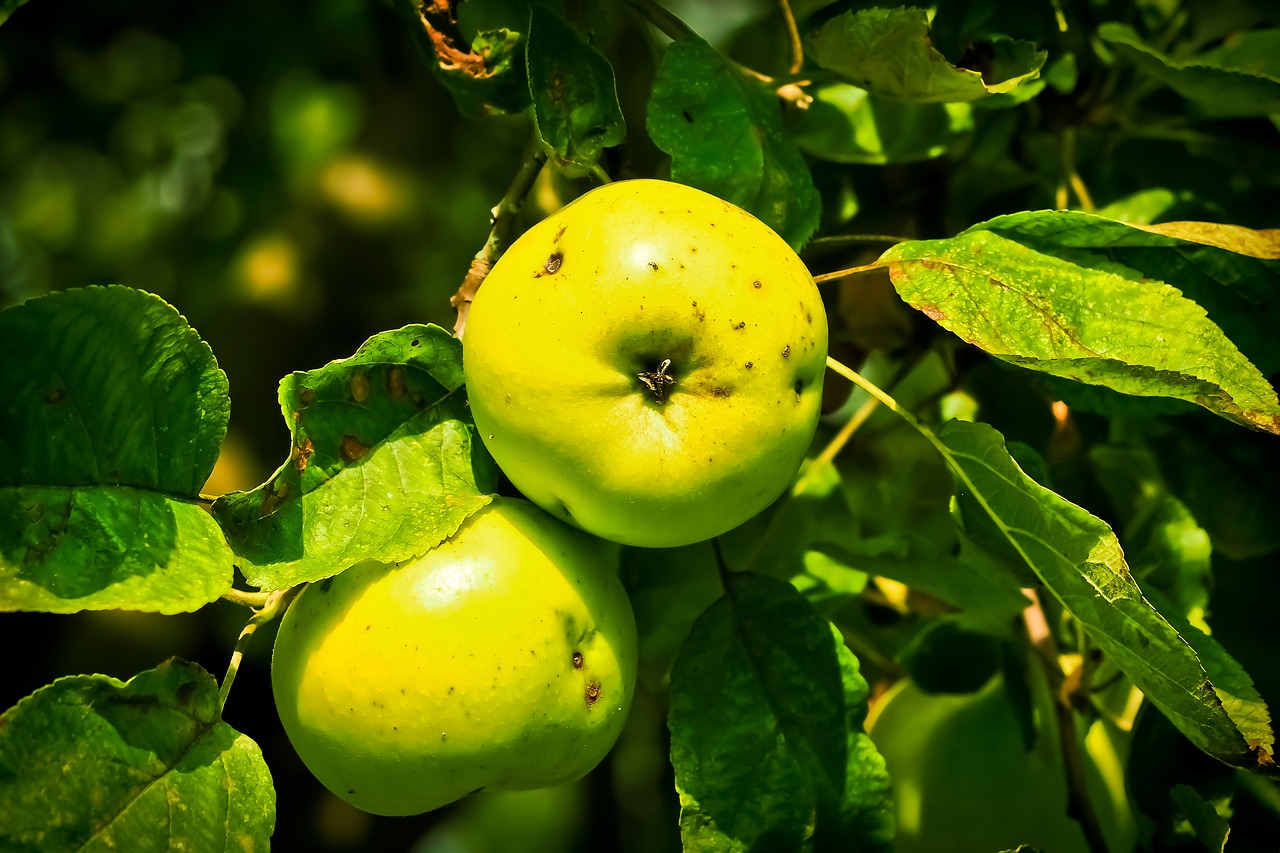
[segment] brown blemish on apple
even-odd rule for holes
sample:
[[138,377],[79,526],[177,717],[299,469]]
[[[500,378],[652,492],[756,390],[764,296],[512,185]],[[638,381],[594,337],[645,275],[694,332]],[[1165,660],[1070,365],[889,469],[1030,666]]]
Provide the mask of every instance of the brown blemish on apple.
[[753,362],[746,362],[744,366],[745,366],[746,369],[752,369],[753,367]]
[[740,330],[744,329],[746,324],[745,321],[740,321],[731,327],[735,330]]
[[761,289],[762,287],[762,282],[758,280],[757,280],[753,282],[753,287],[756,289]]
[[791,350],[790,345],[785,345],[782,351],[782,358],[788,358],[790,354]]
[[601,694],[601,685],[595,681],[591,681],[586,687],[584,695],[585,703],[589,709],[593,707],[599,699]]
[[544,271],[548,274],[554,274],[561,268],[563,261],[563,254],[559,252],[555,252],[549,256],[544,265]]
[[553,239],[553,243],[558,243],[560,239],[564,236],[567,228],[567,224],[562,224],[555,235]]
[[656,271],[659,269],[659,265],[653,261],[648,261],[648,265],[652,270]]
[[574,669],[579,670],[583,669],[584,661],[581,651],[574,651],[572,657],[572,664]]

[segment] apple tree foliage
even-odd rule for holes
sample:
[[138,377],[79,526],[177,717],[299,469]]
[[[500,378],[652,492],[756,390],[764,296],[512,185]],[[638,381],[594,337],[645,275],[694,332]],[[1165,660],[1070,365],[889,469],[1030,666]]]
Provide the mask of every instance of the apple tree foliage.
[[[524,198],[629,177],[664,177],[706,190],[751,211],[801,252],[825,288],[832,333],[827,415],[793,487],[763,514],[713,542],[664,551],[625,549],[621,567],[641,629],[642,679],[666,711],[680,838],[686,850],[890,850],[895,832],[891,780],[865,724],[879,692],[904,677],[935,693],[973,693],[999,670],[1030,739],[1049,731],[1025,693],[1050,689],[1067,773],[1082,760],[1081,735],[1101,720],[1126,736],[1128,799],[1140,849],[1249,849],[1251,827],[1280,827],[1274,735],[1265,693],[1278,689],[1276,657],[1250,654],[1270,626],[1214,622],[1216,574],[1276,559],[1280,513],[1280,218],[1280,15],[1267,3],[948,0],[928,8],[827,0],[726,4],[544,0],[400,0],[379,12],[398,39],[420,41],[423,60],[469,122],[527,133],[527,157],[499,165],[515,178],[487,221],[465,223],[483,272],[530,217]],[[283,378],[278,402],[291,439],[280,468],[258,487],[207,499],[202,493],[228,429],[229,385],[212,351],[174,306],[144,291],[113,283],[17,300],[0,315],[0,611],[189,613],[226,597],[258,609],[244,636],[276,614],[291,587],[329,578],[361,560],[402,561],[431,550],[506,486],[475,434],[467,406],[459,339],[437,324],[409,325],[373,336],[349,357]],[[111,849],[265,849],[275,829],[275,792],[258,744],[221,720],[243,643],[221,685],[201,667],[173,658],[123,681],[97,674],[57,677],[0,716],[0,848],[20,850]],[[1093,851],[1105,849],[1084,785],[1069,777],[1070,810]],[[45,0],[0,2],[6,34]],[[1263,583],[1252,595],[1275,602],[1274,561]],[[1239,657],[1272,669],[1248,674]]]

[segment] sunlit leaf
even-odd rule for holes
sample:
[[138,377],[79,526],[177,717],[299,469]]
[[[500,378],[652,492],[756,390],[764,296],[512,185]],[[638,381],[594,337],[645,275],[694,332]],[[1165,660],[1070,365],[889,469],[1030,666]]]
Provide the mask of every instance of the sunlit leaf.
[[[1280,432],[1280,402],[1268,381],[1197,303],[1185,297],[1175,284],[1192,286],[1211,299],[1270,299],[1271,281],[1280,281],[1280,268],[1275,262],[1221,249],[1205,240],[1173,235],[1169,225],[1138,228],[1083,214],[1045,211],[1001,217],[976,226],[952,239],[902,243],[882,255],[902,298],[963,339],[1012,364],[1138,396],[1164,396],[1189,401],[1236,422],[1270,432]],[[1164,276],[1153,280],[1148,270]],[[1233,312],[1223,311],[1225,323]],[[1248,248],[1243,240],[1231,244]]]
[[728,573],[724,597],[700,616],[671,675],[669,726],[672,734],[672,757],[681,804],[681,830],[686,850],[732,851],[800,849],[809,842],[819,849],[836,842],[862,851],[889,850],[892,834],[889,788],[883,762],[863,730],[869,691],[855,660],[830,624],[820,617],[792,586],[779,580],[743,573]]
[[1048,55],[1029,42],[998,38],[974,53],[982,59],[978,70],[953,66],[931,43],[927,11],[920,8],[900,8],[873,8],[846,12],[826,22],[808,41],[807,54],[819,65],[875,95],[905,101],[934,103],[971,101],[997,94],[1011,92],[1028,80],[1035,80]]
[[783,130],[780,104],[775,92],[747,74],[699,38],[687,38],[669,45],[661,63],[648,107],[647,128],[655,144],[672,157],[672,179],[700,188],[748,210],[799,249],[817,228],[822,203],[799,149]]
[[437,326],[409,326],[372,337],[352,356],[313,371],[292,374],[281,381],[280,402],[293,439],[290,458],[266,483],[251,491],[228,494],[214,503],[214,514],[228,535],[248,582],[268,590],[329,577],[362,560],[399,561],[424,553],[452,534],[467,517],[488,503],[494,480],[493,464],[476,438],[465,401],[459,341]]
[[595,166],[602,150],[621,143],[626,133],[625,121],[617,98],[613,70],[608,61],[555,12],[537,5],[532,7],[526,59],[535,123],[539,137],[561,169],[571,176],[584,176]]
[[124,682],[98,674],[62,678],[28,696],[0,717],[0,847],[7,850],[266,850],[275,823],[275,801],[270,774],[256,743],[221,721],[218,684],[198,666],[174,659]]
[[232,555],[213,521],[195,501],[216,460],[229,415],[227,381],[206,344],[173,308],[153,295],[113,285],[68,291],[29,301],[0,314],[0,390],[7,403],[0,411],[0,609],[63,612],[115,608],[173,613],[194,610],[220,596],[232,583]]
[[1271,757],[1274,740],[1266,708],[1241,668],[1214,642],[1171,612],[1167,618],[1146,597],[1129,570],[1119,544],[1109,526],[1085,510],[1035,483],[1020,470],[1006,451],[1001,435],[987,425],[950,421],[937,434],[958,477],[960,506],[976,540],[986,548],[1027,564],[1088,632],[1092,640],[1128,675],[1139,689],[1199,748],[1226,763],[1273,774],[1277,768]]

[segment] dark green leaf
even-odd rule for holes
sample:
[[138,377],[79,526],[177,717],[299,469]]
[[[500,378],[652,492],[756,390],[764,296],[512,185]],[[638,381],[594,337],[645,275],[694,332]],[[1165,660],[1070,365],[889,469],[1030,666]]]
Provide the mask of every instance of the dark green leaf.
[[814,157],[845,163],[876,164],[910,162],[932,158],[945,154],[956,136],[972,129],[971,109],[965,104],[915,104],[878,98],[857,87],[844,84],[828,84],[813,91],[813,102],[795,116],[793,136],[802,149]]
[[1270,285],[1244,281],[1247,270],[1270,271],[1274,261],[1220,248],[1221,244],[1256,253],[1252,240],[1266,244],[1268,232],[1216,230],[1207,236],[1190,227],[1159,226],[1135,227],[1084,214],[1041,212],[999,217],[948,240],[899,243],[882,256],[903,299],[967,341],[1012,364],[1138,396],[1163,396],[1190,401],[1236,422],[1271,432],[1280,432],[1280,402],[1270,384],[1203,310],[1175,287],[1111,259],[1106,253],[1141,247],[1144,252],[1116,255],[1137,265],[1157,265],[1170,278],[1206,278],[1238,289],[1243,298],[1266,298]]
[[122,486],[70,487],[0,487],[0,609],[68,613],[89,609],[123,609],[168,613],[191,612],[220,597],[231,587],[233,558],[219,526],[204,508],[149,491]]
[[353,356],[309,372],[294,373],[281,381],[280,402],[294,442],[289,460],[266,483],[254,490],[226,495],[215,503],[213,512],[242,560],[241,567],[250,583],[268,590],[329,577],[362,560],[400,561],[425,552],[452,534],[468,516],[488,503],[494,480],[493,464],[476,438],[464,398],[461,343],[440,327],[415,325],[373,336]]
[[124,683],[102,675],[64,677],[26,697],[0,718],[0,847],[6,850],[158,851],[267,849],[276,818],[270,773],[256,744],[221,721],[218,685],[208,673],[193,664],[171,660]]
[[[1206,804],[1228,809],[1235,791],[1237,771],[1210,758],[1198,750],[1155,708],[1143,706],[1135,720],[1125,775],[1129,799],[1142,824],[1146,850],[1187,849],[1183,846],[1194,840],[1195,834],[1171,792],[1180,786],[1196,791],[1197,798]],[[1269,780],[1259,779],[1265,785],[1273,785]]]
[[619,574],[627,591],[636,619],[642,671],[656,689],[661,689],[669,672],[699,615],[720,596],[722,592],[710,543],[705,542],[682,547],[661,549],[623,548]]
[[537,5],[532,7],[526,59],[536,129],[540,139],[562,171],[571,176],[583,176],[595,168],[602,149],[622,143],[626,133],[625,121],[617,97],[613,70],[608,61],[555,12]]
[[1133,574],[1147,586],[1155,588],[1170,601],[1170,608],[1161,608],[1166,615],[1177,614],[1203,630],[1208,630],[1204,620],[1212,587],[1210,560],[1211,548],[1208,533],[1200,527],[1184,503],[1172,495],[1160,474],[1156,460],[1148,451],[1110,445],[1097,445],[1090,450],[1089,458],[1099,481],[1117,507],[1121,521],[1121,541],[1125,546]]
[[110,608],[173,612],[193,610],[219,597],[232,583],[232,556],[215,524],[194,502],[215,463],[229,415],[227,381],[206,344],[173,308],[154,295],[113,285],[72,290],[29,301],[0,314],[0,391],[8,403],[0,412],[0,609],[60,612]]
[[832,627],[786,582],[749,574],[729,573],[725,596],[699,618],[672,673],[669,718],[685,849],[722,851],[828,849],[888,850],[891,845],[891,812],[884,763],[863,731],[869,691],[855,660]]
[[1217,812],[1212,804],[1203,799],[1195,789],[1187,785],[1176,785],[1170,791],[1170,796],[1189,823],[1196,838],[1212,853],[1223,853],[1229,832],[1229,826],[1226,820]]
[[778,96],[760,81],[751,78],[704,41],[688,37],[669,46],[659,68],[648,109],[647,128],[656,145],[672,157],[672,179],[710,192],[747,210],[783,236],[794,248],[800,248],[817,228],[822,203],[800,151],[783,130]]
[[[950,421],[938,435],[960,480],[959,500],[966,520],[985,519],[973,529],[982,546],[1024,562],[1082,625],[1096,643],[1194,744],[1220,761],[1269,773],[1276,767],[1270,760],[1273,738],[1264,706],[1250,697],[1240,678],[1244,674],[1219,660],[1219,650],[1208,646],[1198,630],[1182,635],[1148,599],[1130,573],[1115,535],[1105,523],[1028,478],[1009,457],[1000,434],[987,425]],[[1222,673],[1222,683],[1213,682],[1214,669]]]
[[1233,47],[1231,43],[1211,53],[1184,62],[1165,55],[1145,44],[1133,28],[1120,23],[1105,23],[1098,29],[1099,36],[1114,47],[1118,53],[1147,74],[1164,83],[1184,97],[1195,102],[1208,114],[1219,117],[1263,115],[1280,112],[1280,60],[1274,59],[1280,43],[1275,31],[1242,34]]
[[838,74],[851,83],[877,96],[905,101],[933,103],[971,101],[1015,90],[1020,84],[1036,78],[1048,55],[1029,42],[999,38],[974,53],[981,55],[980,70],[956,67],[932,46],[927,13],[923,8],[874,8],[847,12],[826,22],[807,44],[807,54],[819,65]]

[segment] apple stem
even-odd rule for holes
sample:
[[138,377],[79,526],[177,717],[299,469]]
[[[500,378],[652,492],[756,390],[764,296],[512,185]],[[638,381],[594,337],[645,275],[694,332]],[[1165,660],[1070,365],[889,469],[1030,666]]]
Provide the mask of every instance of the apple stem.
[[237,639],[228,668],[220,686],[220,708],[225,709],[227,699],[252,636],[259,626],[270,622],[283,612],[297,587],[292,587],[264,594],[266,600],[248,621]]
[[656,402],[660,405],[665,403],[668,398],[671,388],[675,382],[675,378],[666,373],[671,364],[671,359],[664,359],[659,365],[656,371],[648,371],[640,373],[636,376],[654,395]]
[[547,160],[547,153],[539,146],[530,153],[515,176],[503,197],[491,211],[491,230],[485,244],[473,259],[463,282],[450,300],[450,304],[457,310],[458,314],[454,329],[456,337],[463,338],[470,305],[479,287],[511,240],[515,227],[516,218],[528,193]]

